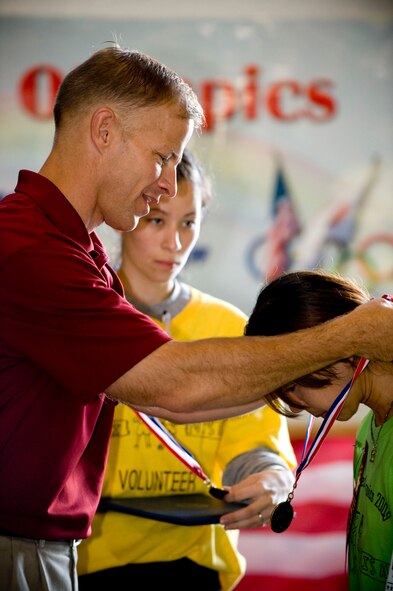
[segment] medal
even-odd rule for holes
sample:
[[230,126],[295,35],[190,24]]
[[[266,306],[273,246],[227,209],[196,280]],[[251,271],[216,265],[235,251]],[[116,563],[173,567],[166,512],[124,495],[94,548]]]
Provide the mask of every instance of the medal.
[[224,489],[220,489],[214,486],[210,486],[209,489],[209,494],[214,497],[221,500],[224,499],[224,498],[229,491]]
[[276,533],[280,533],[284,531],[288,528],[291,523],[294,516],[294,511],[292,506],[289,500],[276,505],[270,517],[271,529]]

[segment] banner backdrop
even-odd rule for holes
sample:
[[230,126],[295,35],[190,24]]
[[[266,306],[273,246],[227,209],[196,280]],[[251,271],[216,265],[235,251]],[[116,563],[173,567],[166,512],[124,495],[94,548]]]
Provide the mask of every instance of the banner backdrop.
[[[38,170],[49,152],[53,140],[52,105],[58,85],[66,72],[115,37],[124,46],[146,52],[175,70],[192,84],[206,111],[207,129],[190,142],[214,180],[216,197],[205,220],[201,238],[184,273],[184,279],[217,296],[225,298],[250,313],[261,284],[286,269],[323,267],[343,271],[363,283],[374,296],[393,289],[393,20],[351,21],[286,20],[261,22],[218,20],[134,20],[130,18],[108,19],[87,18],[41,19],[3,17],[0,22],[0,106],[1,194],[13,191],[19,168]],[[116,239],[107,228],[100,231],[116,265]]]

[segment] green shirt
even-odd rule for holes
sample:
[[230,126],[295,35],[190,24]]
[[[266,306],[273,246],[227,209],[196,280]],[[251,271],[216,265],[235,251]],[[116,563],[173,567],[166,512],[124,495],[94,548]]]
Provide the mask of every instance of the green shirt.
[[[354,455],[354,478],[356,483],[363,459],[364,465],[364,470],[360,480],[358,496],[349,534],[349,569],[350,591],[385,591],[389,574],[393,547],[393,416],[381,426],[376,428],[373,413],[370,411],[361,422],[357,436]],[[375,441],[377,441],[375,460],[371,462],[371,453]]]

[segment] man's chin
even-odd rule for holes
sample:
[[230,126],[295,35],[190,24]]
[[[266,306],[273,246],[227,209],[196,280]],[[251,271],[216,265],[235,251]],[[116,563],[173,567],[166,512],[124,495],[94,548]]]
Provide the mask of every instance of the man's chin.
[[130,231],[134,230],[137,226],[139,222],[141,217],[144,217],[142,216],[134,216],[133,224],[131,228],[130,227]]
[[131,218],[127,220],[127,224],[125,224],[123,228],[120,229],[124,232],[126,232],[133,231],[137,226],[139,222],[139,221],[142,216],[136,215],[134,214]]

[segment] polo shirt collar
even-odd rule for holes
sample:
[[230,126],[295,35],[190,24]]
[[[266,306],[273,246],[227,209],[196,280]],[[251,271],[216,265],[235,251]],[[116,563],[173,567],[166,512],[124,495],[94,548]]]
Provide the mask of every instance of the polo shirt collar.
[[81,218],[77,212],[61,191],[47,178],[37,173],[26,170],[21,170],[18,177],[18,181],[15,192],[24,194],[33,199],[38,206],[43,210],[48,217],[59,230],[79,243],[88,252],[94,250],[94,244]]

